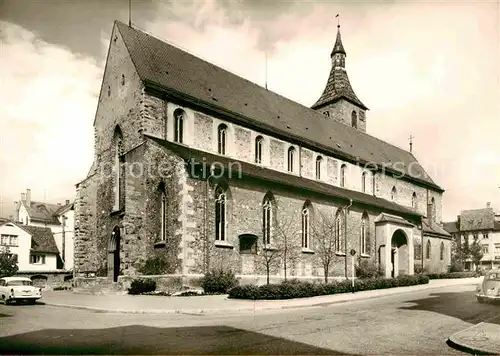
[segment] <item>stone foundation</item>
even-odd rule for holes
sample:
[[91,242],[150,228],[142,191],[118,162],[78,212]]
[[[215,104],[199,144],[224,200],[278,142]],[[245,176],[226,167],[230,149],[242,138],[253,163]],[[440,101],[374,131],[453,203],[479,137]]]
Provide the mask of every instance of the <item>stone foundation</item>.
[[25,272],[20,272],[16,273],[16,277],[25,277],[30,278],[35,286],[41,287],[45,290],[50,290],[56,287],[64,287],[69,288],[73,286],[73,276],[72,272],[61,271],[47,272],[31,272],[27,271]]

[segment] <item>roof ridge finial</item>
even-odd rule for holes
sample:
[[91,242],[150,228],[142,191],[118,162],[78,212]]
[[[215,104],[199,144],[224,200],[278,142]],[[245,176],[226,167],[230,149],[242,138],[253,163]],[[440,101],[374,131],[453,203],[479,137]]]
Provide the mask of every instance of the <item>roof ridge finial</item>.
[[340,28],[340,23],[339,14],[336,15],[336,16],[338,23],[337,28]]

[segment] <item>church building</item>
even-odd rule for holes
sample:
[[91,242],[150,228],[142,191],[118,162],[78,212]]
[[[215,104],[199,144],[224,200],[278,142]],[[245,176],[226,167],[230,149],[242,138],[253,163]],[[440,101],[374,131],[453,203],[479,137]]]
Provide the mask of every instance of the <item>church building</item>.
[[291,278],[324,280],[325,272],[330,278],[351,276],[351,253],[357,265],[369,261],[385,276],[411,275],[422,269],[435,273],[446,271],[451,257],[450,235],[442,227],[441,217],[443,189],[435,183],[411,153],[367,134],[367,108],[353,91],[346,70],[346,55],[339,28],[331,56],[331,70],[320,98],[309,108],[288,99],[212,64],[133,27],[115,21],[94,123],[95,140],[93,164],[86,178],[78,184],[75,206],[75,279],[102,276],[110,282],[141,275],[143,266],[152,259],[167,261],[161,274],[189,279],[198,277],[215,267],[233,271],[243,283],[265,283],[268,272],[272,281]]

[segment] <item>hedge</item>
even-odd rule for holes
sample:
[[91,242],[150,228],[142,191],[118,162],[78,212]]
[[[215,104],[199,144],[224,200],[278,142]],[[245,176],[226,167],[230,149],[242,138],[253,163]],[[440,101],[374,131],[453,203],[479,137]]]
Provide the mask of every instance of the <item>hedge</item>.
[[410,286],[429,283],[429,278],[424,275],[417,275],[415,276],[401,276],[393,279],[377,278],[372,279],[356,280],[353,289],[351,280],[345,280],[338,282],[324,284],[305,282],[295,280],[283,282],[280,284],[271,284],[259,286],[249,285],[238,286],[229,290],[229,298],[238,299],[266,299],[268,300],[300,298],[318,296],[361,291],[390,288],[402,286]]
[[451,272],[449,273],[431,274],[430,273],[424,274],[430,278],[428,279],[447,279],[466,278],[470,278],[479,277],[482,275],[478,272],[470,271],[472,272]]

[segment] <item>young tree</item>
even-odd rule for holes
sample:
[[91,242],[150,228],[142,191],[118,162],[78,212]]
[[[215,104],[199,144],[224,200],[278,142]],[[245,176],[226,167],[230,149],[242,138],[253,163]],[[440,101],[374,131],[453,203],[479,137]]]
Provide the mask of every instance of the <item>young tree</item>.
[[476,267],[476,271],[478,271],[480,262],[484,255],[482,251],[482,247],[480,243],[477,235],[475,235],[472,243],[470,247],[470,257],[472,261]]
[[11,276],[18,272],[18,268],[17,263],[16,256],[12,255],[7,247],[4,249],[0,250],[0,278],[2,277]]
[[318,256],[320,257],[321,263],[324,270],[324,277],[325,283],[327,283],[331,264],[338,259],[336,252],[337,239],[339,238],[337,235],[335,225],[335,220],[336,216],[333,214],[324,213],[318,210],[315,216],[315,222],[313,225],[313,232],[315,244]]
[[266,270],[267,284],[270,284],[270,276],[271,270],[283,268],[285,281],[287,280],[289,267],[294,266],[300,257],[300,246],[296,235],[297,233],[296,229],[293,223],[293,216],[288,217],[280,215],[280,216],[276,218],[275,224],[273,226],[271,238],[269,245],[264,242],[262,249],[261,256],[261,260]]

